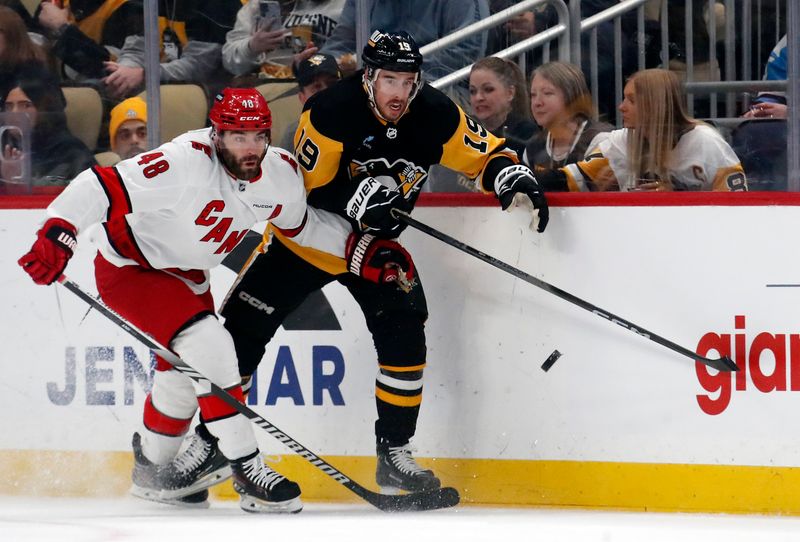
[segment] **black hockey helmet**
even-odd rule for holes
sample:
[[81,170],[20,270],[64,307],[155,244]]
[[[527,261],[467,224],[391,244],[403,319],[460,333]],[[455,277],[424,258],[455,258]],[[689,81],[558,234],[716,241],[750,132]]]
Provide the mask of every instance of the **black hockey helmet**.
[[406,32],[384,32],[380,30],[375,30],[370,37],[362,52],[362,60],[365,65],[377,69],[383,69],[391,71],[408,72],[419,72],[423,61],[419,48],[413,38]]

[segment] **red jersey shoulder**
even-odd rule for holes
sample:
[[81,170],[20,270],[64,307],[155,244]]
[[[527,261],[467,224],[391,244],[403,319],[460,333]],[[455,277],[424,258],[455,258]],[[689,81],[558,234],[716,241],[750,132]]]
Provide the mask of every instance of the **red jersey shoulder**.
[[191,140],[190,143],[192,149],[205,153],[209,159],[212,159],[212,150],[210,145],[203,143],[199,141]]
[[274,148],[274,150],[278,156],[289,164],[293,169],[295,173],[298,173],[298,164],[296,160],[293,155],[289,153],[289,152],[279,148]]

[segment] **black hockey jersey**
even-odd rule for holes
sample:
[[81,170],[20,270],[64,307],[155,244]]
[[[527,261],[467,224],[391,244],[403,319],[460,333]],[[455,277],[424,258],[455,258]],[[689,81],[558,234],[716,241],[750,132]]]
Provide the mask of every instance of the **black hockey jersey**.
[[[407,112],[395,123],[383,121],[374,114],[368,103],[368,98],[362,83],[361,71],[314,96],[306,104],[294,138],[294,149],[304,177],[309,205],[347,217],[345,209],[364,173],[372,176],[391,189],[399,189],[411,204],[417,200],[431,165],[440,164],[478,180],[480,188],[493,192],[493,178],[484,183],[481,177],[488,163],[499,157],[507,165],[517,162],[516,154],[505,146],[504,140],[493,135],[441,92],[425,84],[411,103]],[[290,249],[314,265],[333,273],[345,272],[344,260],[332,261],[328,255],[317,255],[286,240]],[[361,226],[351,220],[355,230]]]

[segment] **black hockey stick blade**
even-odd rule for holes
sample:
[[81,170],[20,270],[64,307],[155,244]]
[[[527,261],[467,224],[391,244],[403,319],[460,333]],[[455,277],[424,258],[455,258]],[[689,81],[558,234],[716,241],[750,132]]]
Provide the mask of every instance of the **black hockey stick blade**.
[[320,470],[378,509],[388,512],[415,511],[431,510],[456,506],[459,502],[459,494],[454,488],[448,487],[432,491],[399,495],[384,495],[371,491],[354,481],[244,404],[240,402],[224,389],[211,382],[200,373],[187,364],[174,353],[147,335],[92,295],[62,274],[58,279],[59,283],[171,364],[174,368],[197,382],[210,387],[212,393]]
[[607,320],[661,345],[675,352],[722,372],[734,372],[739,370],[737,365],[727,356],[714,359],[701,356],[690,350],[603,309],[590,303],[508,264],[484,253],[446,234],[412,218],[408,213],[395,208],[390,211],[394,217],[408,225],[518,278],[599,316]]
[[460,498],[458,491],[454,488],[450,487],[445,487],[440,489],[406,494],[407,495],[390,495],[376,494],[372,492],[368,495],[359,495],[365,500],[377,508],[387,512],[423,511],[447,508],[455,506],[459,504]]

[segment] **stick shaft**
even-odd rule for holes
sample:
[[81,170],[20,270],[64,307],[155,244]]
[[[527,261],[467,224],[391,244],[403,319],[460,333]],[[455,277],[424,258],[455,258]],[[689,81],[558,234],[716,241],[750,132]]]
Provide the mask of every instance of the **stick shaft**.
[[310,463],[372,505],[384,511],[394,511],[437,508],[456,505],[458,501],[457,494],[452,496],[453,488],[443,488],[439,493],[433,492],[411,495],[382,495],[369,490],[354,481],[234,397],[222,388],[213,383],[187,364],[174,353],[150,337],[102,302],[62,274],[58,282],[171,364],[174,368],[199,383],[210,386],[211,392]]
[[400,220],[412,227],[516,277],[601,317],[624,328],[682,355],[705,364],[720,371],[737,371],[736,365],[727,358],[715,359],[706,358],[659,335],[610,312],[600,308],[572,294],[550,284],[464,243],[434,228],[416,220],[406,213],[396,209],[392,212]]

